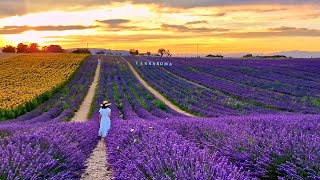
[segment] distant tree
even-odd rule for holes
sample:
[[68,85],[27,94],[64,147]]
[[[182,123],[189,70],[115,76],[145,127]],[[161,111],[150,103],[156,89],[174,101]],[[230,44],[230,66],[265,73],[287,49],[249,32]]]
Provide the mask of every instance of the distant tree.
[[28,46],[22,43],[19,43],[17,47],[17,53],[27,53],[28,51]]
[[252,58],[254,56],[251,54],[247,54],[242,57],[246,58]]
[[40,51],[39,47],[37,43],[31,43],[28,48],[27,51],[29,53],[39,53]]
[[273,55],[271,56],[255,56],[258,58],[289,58],[284,55]]
[[106,53],[102,50],[101,50],[96,53],[97,54],[104,54]]
[[170,50],[167,50],[166,53],[168,57],[171,57],[172,55],[170,52]]
[[214,58],[224,58],[224,56],[220,55],[214,55],[210,54],[205,57]]
[[164,48],[160,48],[158,51],[158,54],[162,57],[165,53],[166,55],[166,50]]
[[42,52],[49,53],[63,53],[64,51],[60,45],[52,45],[48,46],[44,46],[42,49]]
[[139,55],[139,51],[135,49],[130,49],[129,52],[131,55]]
[[3,53],[15,53],[16,52],[16,48],[10,45],[6,45],[2,50]]
[[78,53],[91,54],[91,53],[92,52],[87,49],[79,49],[81,48],[74,50],[73,49],[72,53]]
[[149,56],[151,55],[151,52],[149,52],[145,53]]

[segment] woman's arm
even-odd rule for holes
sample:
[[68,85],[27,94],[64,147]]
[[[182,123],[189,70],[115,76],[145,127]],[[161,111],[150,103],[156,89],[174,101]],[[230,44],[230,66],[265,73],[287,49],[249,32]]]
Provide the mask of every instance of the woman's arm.
[[101,119],[102,115],[100,113],[99,115],[99,123],[101,123]]
[[110,111],[108,115],[109,117],[110,119],[111,117],[111,113]]

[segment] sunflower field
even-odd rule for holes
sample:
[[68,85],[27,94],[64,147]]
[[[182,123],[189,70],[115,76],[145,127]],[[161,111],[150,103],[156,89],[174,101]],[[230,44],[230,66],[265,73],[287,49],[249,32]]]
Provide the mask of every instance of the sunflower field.
[[82,62],[88,55],[76,54],[24,54],[17,56],[9,57],[0,59],[0,65],[1,69],[0,74],[0,120],[13,118],[25,113],[33,109],[38,105],[50,98],[51,95],[62,87],[74,73]]

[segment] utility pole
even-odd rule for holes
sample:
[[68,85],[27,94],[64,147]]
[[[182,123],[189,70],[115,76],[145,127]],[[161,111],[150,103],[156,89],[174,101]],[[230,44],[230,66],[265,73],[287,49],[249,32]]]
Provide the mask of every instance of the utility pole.
[[197,46],[197,59],[199,57],[198,54],[198,43]]
[[87,43],[87,50],[88,48],[88,41]]

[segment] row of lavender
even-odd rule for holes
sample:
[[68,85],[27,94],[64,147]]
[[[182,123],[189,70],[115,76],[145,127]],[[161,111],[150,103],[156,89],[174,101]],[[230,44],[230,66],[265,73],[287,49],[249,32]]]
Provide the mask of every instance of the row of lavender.
[[133,179],[196,179],[211,178],[224,179],[249,179],[248,173],[243,171],[241,167],[236,167],[225,158],[212,153],[205,149],[201,149],[191,142],[180,136],[176,132],[156,123],[169,120],[173,121],[177,118],[187,118],[166,107],[162,110],[153,103],[156,99],[143,88],[130,71],[126,63],[121,58],[108,56],[102,62],[102,74],[100,83],[105,87],[100,86],[100,90],[106,99],[108,99],[113,103],[112,107],[112,127],[107,137],[106,143],[109,163],[112,167],[113,171],[113,175],[115,179],[128,179],[129,177]]
[[97,117],[96,113],[88,123],[66,123],[64,122],[72,117],[74,113],[79,107],[93,79],[94,73],[97,66],[97,57],[93,56],[86,59],[77,72],[72,80],[67,84],[65,88],[54,95],[51,99],[32,111],[11,121],[3,122],[0,125],[0,158],[0,175],[0,179],[66,179],[79,178],[84,168],[85,159],[88,157],[98,141],[96,134],[98,128]]
[[[233,109],[230,114],[245,114],[254,112],[263,113],[287,112],[302,113],[319,113],[320,99],[318,79],[320,75],[314,72],[312,67],[320,64],[317,60],[312,61],[312,66],[308,65],[309,60],[298,60],[292,61],[296,68],[301,68],[298,70],[287,67],[287,61],[261,61],[239,60],[219,60],[197,59],[171,58],[138,58],[126,57],[134,66],[136,61],[166,61],[170,62],[174,65],[169,67],[147,66],[136,66],[136,68],[145,79],[153,86],[173,101],[175,101],[183,107],[187,106],[186,110],[193,112],[198,112],[207,116],[212,116],[212,112],[223,116],[233,105]],[[167,85],[173,82],[180,83],[181,86],[171,87]],[[203,98],[201,102],[199,99],[204,92],[207,99]],[[193,107],[197,106],[206,111],[204,112]],[[182,89],[183,85],[191,88]],[[217,108],[221,108],[223,112],[216,110]],[[208,106],[213,106],[213,112]],[[199,86],[205,89],[200,91]],[[185,100],[179,100],[183,96]],[[309,78],[313,75],[313,79]],[[195,95],[190,97],[190,94]]]

